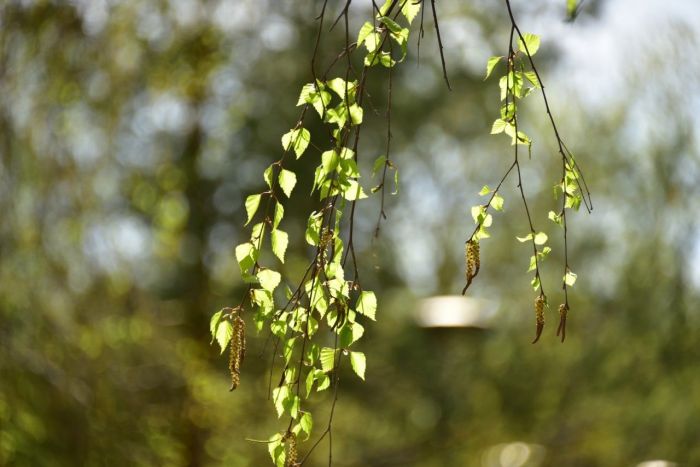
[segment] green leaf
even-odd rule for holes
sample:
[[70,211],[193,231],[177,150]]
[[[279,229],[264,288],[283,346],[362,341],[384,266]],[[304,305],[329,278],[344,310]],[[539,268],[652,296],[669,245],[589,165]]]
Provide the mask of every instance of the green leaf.
[[351,121],[353,125],[360,125],[363,120],[363,109],[357,104],[352,104],[349,109]]
[[275,208],[273,223],[273,229],[276,229],[279,225],[284,216],[284,208],[281,203],[277,202]]
[[272,177],[274,168],[274,164],[273,164],[269,166],[268,166],[263,175],[266,183],[271,190],[272,188]]
[[488,59],[486,71],[486,75],[484,79],[485,80],[489,78],[495,67],[503,57],[501,56],[493,56]]
[[[346,92],[350,104],[355,103],[355,95],[357,84],[357,82],[353,81],[348,82],[341,78],[338,77],[331,80],[327,81],[327,86],[333,91],[344,101],[346,100]],[[346,107],[345,103],[341,106]]]
[[281,434],[278,433],[271,437],[268,443],[268,450],[272,460],[276,467],[284,467],[286,458],[285,448],[282,440],[283,438]]
[[542,245],[546,243],[548,239],[548,237],[544,232],[540,232],[535,235],[534,239],[534,243],[537,245]]
[[255,263],[257,259],[257,251],[254,246],[251,242],[247,242],[237,246],[235,249],[235,255],[240,268],[242,273],[246,273]]
[[[374,32],[374,28],[373,24],[369,22],[365,22],[361,28],[358,35],[357,44],[358,47],[362,45],[370,34]],[[369,45],[367,47],[369,52],[371,52],[375,49],[370,50]]]
[[376,321],[377,301],[374,292],[368,291],[362,291],[357,301],[356,306],[357,312],[371,319]]
[[321,349],[320,355],[320,359],[321,365],[323,372],[329,372],[333,370],[335,366],[336,349],[325,347]]
[[360,378],[364,380],[365,378],[366,362],[366,358],[364,353],[360,352],[351,352],[350,355],[351,365],[354,371]]
[[480,205],[476,205],[471,208],[471,214],[476,224],[479,224],[481,219],[482,221],[484,217],[486,212],[486,211],[485,207]]
[[317,86],[312,83],[308,83],[303,87],[296,106],[307,104],[312,104],[314,108],[320,116],[323,116],[324,110],[328,105],[332,99],[331,94],[324,90],[324,86],[322,82],[318,81]]
[[262,237],[264,236],[265,230],[265,222],[261,222],[254,225],[251,230],[251,242],[256,241],[257,241],[259,246],[262,242]]
[[306,440],[308,440],[312,432],[313,426],[313,418],[310,412],[304,412],[300,420],[300,424],[301,428],[307,435]]
[[540,287],[540,280],[537,276],[533,278],[531,282],[531,285],[534,291],[537,291]]
[[372,172],[372,177],[374,177],[378,171],[382,169],[386,163],[387,159],[385,155],[380,155],[374,162]]
[[287,197],[291,197],[291,193],[295,186],[297,181],[296,175],[295,173],[285,169],[282,169],[280,172],[278,181],[280,186]]
[[535,255],[532,255],[530,258],[530,263],[527,272],[534,271],[537,267],[537,263]]
[[216,339],[221,349],[221,355],[228,345],[231,339],[233,332],[233,327],[230,321],[226,320],[221,320],[216,329]]
[[297,159],[301,157],[309,145],[310,139],[310,133],[306,128],[291,129],[289,132],[283,135],[281,140],[283,148],[286,151],[293,149]]
[[339,345],[344,348],[351,346],[351,345],[362,337],[364,333],[364,327],[358,323],[347,322],[339,331]]
[[273,229],[271,235],[272,250],[275,255],[279,258],[283,264],[286,250],[288,245],[288,234],[281,230]]
[[[397,34],[401,33],[402,29],[402,27],[397,23],[389,17],[385,16],[381,16],[383,17],[378,18],[380,22],[387,26],[387,27],[392,33]],[[409,1],[411,0],[407,0],[407,2]]]
[[522,243],[530,240],[533,238],[533,234],[531,233],[524,237],[516,237],[517,240]]
[[518,40],[518,48],[524,53],[529,53],[530,56],[534,56],[538,50],[540,46],[540,36],[530,33],[524,33],[521,39]]
[[210,330],[212,337],[212,343],[214,338],[215,339],[216,335],[216,331],[222,315],[223,314],[223,310],[221,310],[213,314],[210,320]]
[[246,226],[251,221],[258,209],[261,199],[261,194],[255,194],[247,197],[245,203],[245,207],[247,214],[247,219]]
[[575,283],[577,278],[577,275],[571,271],[567,271],[567,272],[564,277],[564,281],[567,286],[574,286]]
[[492,199],[490,203],[490,204],[494,209],[498,211],[502,211],[503,210],[504,202],[504,198],[497,194],[495,194]]
[[323,170],[326,175],[330,174],[336,171],[340,160],[339,154],[334,150],[330,150],[323,152],[321,157],[322,161],[321,165]]
[[540,88],[541,86],[536,74],[534,71],[528,71],[523,73],[527,80],[537,88]]
[[315,99],[318,99],[318,95],[317,93],[316,86],[312,83],[308,83],[303,86],[301,91],[296,105],[299,106],[309,103],[313,103]]
[[309,370],[305,381],[305,385],[307,397],[308,398],[313,388],[313,384],[315,380],[314,376],[314,372],[313,370]]
[[279,284],[281,280],[281,275],[277,272],[270,269],[261,269],[256,275],[260,282],[261,287],[265,290],[272,292]]
[[305,234],[305,238],[308,243],[313,246],[317,246],[320,242],[320,232],[322,224],[323,219],[323,215],[320,211],[319,213],[313,212],[309,217],[307,223],[307,228]]
[[344,198],[350,201],[358,200],[367,198],[367,195],[357,181],[353,180],[348,180],[348,184],[342,189],[342,194]]
[[316,379],[318,381],[317,392],[320,392],[330,387],[331,380],[330,379],[325,373],[321,372],[320,373]]
[[477,232],[474,237],[477,240],[485,239],[490,237],[490,235],[487,230],[482,224],[477,231]]
[[285,410],[285,403],[290,393],[289,388],[286,384],[281,386],[273,389],[272,394],[273,400],[276,410],[278,414],[278,418],[284,414]]
[[553,211],[549,211],[548,216],[548,218],[557,224],[561,226],[563,225],[562,216],[559,215]]
[[487,184],[483,186],[483,187],[478,194],[481,196],[484,196],[490,193],[491,193],[491,191]]
[[419,0],[405,0],[401,9],[402,13],[407,20],[410,25],[419,12],[421,7],[421,4]]
[[492,125],[491,134],[498,134],[504,132],[509,124],[505,121],[501,119],[496,119]]

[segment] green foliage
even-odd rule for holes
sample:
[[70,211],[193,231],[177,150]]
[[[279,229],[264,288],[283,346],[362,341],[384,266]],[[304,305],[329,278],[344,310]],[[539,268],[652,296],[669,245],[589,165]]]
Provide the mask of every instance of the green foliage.
[[[364,381],[367,363],[365,353],[353,350],[366,331],[358,319],[376,320],[377,300],[374,292],[361,289],[351,236],[347,245],[342,237],[343,211],[347,203],[352,204],[350,226],[355,211],[354,204],[369,197],[360,182],[362,178],[354,148],[347,147],[351,136],[359,137],[359,128],[364,122],[363,82],[335,77],[304,84],[297,100],[297,106],[313,106],[332,137],[330,147],[320,152],[313,178],[312,193],[318,195],[319,207],[308,216],[304,238],[315,249],[310,265],[301,279],[285,276],[284,282],[297,283],[296,291],[288,290],[284,299],[273,293],[283,281],[282,274],[259,263],[266,229],[270,232],[271,252],[283,263],[292,238],[282,227],[285,209],[277,194],[279,190],[289,199],[297,183],[298,174],[286,163],[285,155],[292,151],[298,160],[309,149],[311,136],[301,121],[281,138],[284,155],[264,170],[263,177],[270,191],[249,196],[246,201],[247,224],[262,216],[261,220],[251,228],[251,240],[236,246],[236,257],[244,279],[250,284],[247,296],[255,309],[254,322],[259,332],[267,326],[278,340],[284,365],[281,381],[272,391],[272,400],[278,417],[289,416],[292,434],[305,433],[307,439],[312,435],[313,419],[305,405],[315,386],[317,393],[330,388],[343,357],[349,356],[351,369]],[[372,22],[364,22],[358,34],[357,45],[364,47],[365,72],[377,65],[390,68],[406,59],[410,29],[400,24],[399,11],[409,25],[419,12],[420,3],[405,2],[392,14],[393,2],[387,2]],[[394,193],[398,193],[398,171],[386,154],[377,158],[373,165],[372,176],[382,171],[382,182],[371,194],[383,189],[388,168],[394,171]],[[285,463],[285,434],[276,433],[268,442],[271,458],[278,465]],[[336,335],[334,347],[322,346],[316,335]],[[218,323],[221,342],[230,340],[230,329]],[[349,256],[353,260],[352,278],[347,278],[346,262]],[[503,203],[500,197],[492,202],[501,209]],[[263,212],[259,209],[264,196],[267,204]],[[220,321],[220,314],[211,319]],[[303,383],[305,391],[298,390]]]

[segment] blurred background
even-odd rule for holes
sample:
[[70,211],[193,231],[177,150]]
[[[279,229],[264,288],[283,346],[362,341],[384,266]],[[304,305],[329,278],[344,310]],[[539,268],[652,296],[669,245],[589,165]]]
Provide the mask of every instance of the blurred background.
[[[507,139],[488,135],[499,108],[497,80],[482,81],[488,56],[504,54],[509,26],[503,2],[443,0],[437,2],[452,92],[443,83],[433,25],[427,13],[419,67],[413,33],[408,61],[395,69],[392,154],[401,174],[400,194],[388,200],[388,216],[379,239],[372,238],[379,207],[376,199],[358,205],[357,241],[364,285],[378,292],[380,310],[358,348],[369,355],[366,384],[344,371],[334,425],[335,466],[623,466],[663,459],[683,465],[700,465],[699,165],[700,5],[687,0],[587,0],[574,22],[566,22],[565,0],[512,1],[521,30],[542,34],[539,68],[563,137],[583,167],[594,198],[594,213],[570,216],[570,263],[579,278],[572,292],[567,342],[555,339],[556,315],[552,311],[541,342],[534,346],[533,293],[526,273],[531,250],[514,239],[528,230],[513,178],[504,186],[505,212],[494,216],[493,236],[482,243],[482,268],[466,302],[434,298],[459,293],[463,284],[463,243],[474,227],[469,212],[483,184],[495,185],[512,158]],[[241,388],[229,394],[227,362],[209,342],[209,318],[214,311],[237,302],[244,290],[232,248],[245,238],[243,198],[263,187],[262,170],[280,155],[280,136],[296,123],[298,90],[310,79],[310,63],[321,0],[6,0],[0,7],[0,465],[15,466],[264,466],[270,462],[266,447],[245,438],[265,438],[282,428],[266,395],[269,359],[251,325]],[[560,164],[539,94],[526,100],[521,122],[535,144],[524,174],[537,228],[549,231],[553,253],[545,264],[545,287],[555,305],[560,302],[561,240],[547,217]],[[295,167],[303,174],[283,222],[291,240],[285,272],[294,276],[309,260],[303,237],[306,217],[316,203],[306,195],[318,154],[310,151]],[[359,158],[367,164],[384,151],[387,70],[377,70],[368,81],[375,112],[368,107]],[[435,327],[425,313],[456,313],[462,306],[481,316],[469,326]],[[327,35],[319,55],[326,65],[343,46],[341,27]],[[351,5],[351,37],[371,14],[370,1],[358,0]],[[329,411],[328,393],[313,398],[317,436]],[[327,465],[326,441],[306,465]],[[329,17],[336,17],[345,2],[329,1]],[[311,133],[320,134],[320,123],[312,118]]]

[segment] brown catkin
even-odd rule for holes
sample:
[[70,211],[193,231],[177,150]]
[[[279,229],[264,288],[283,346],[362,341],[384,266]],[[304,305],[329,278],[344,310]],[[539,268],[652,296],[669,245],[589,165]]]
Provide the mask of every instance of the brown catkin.
[[285,439],[285,444],[287,448],[286,459],[285,463],[286,467],[296,467],[299,465],[298,460],[298,455],[296,439],[296,435],[293,433],[288,433]]
[[559,307],[559,311],[560,319],[559,326],[557,332],[557,336],[561,336],[561,342],[564,342],[566,335],[566,326],[567,314],[569,309],[566,304],[561,304]]
[[536,334],[535,338],[532,343],[536,343],[539,339],[542,333],[543,328],[545,323],[544,311],[545,303],[545,299],[544,295],[540,294],[535,300],[536,329]]
[[232,322],[233,332],[230,344],[229,367],[231,378],[231,384],[230,391],[232,391],[238,387],[240,383],[240,374],[241,364],[244,358],[245,352],[245,324],[243,320],[240,316],[236,315]]
[[480,267],[480,254],[479,245],[478,241],[472,239],[467,242],[465,251],[466,261],[466,279],[469,284],[476,275]]

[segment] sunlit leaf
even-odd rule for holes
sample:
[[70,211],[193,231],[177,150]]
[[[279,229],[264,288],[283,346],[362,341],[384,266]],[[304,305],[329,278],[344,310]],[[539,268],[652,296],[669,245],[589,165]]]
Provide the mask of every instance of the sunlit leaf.
[[261,198],[261,194],[256,194],[250,195],[246,198],[245,204],[245,208],[247,213],[247,220],[246,225],[252,220],[260,204]]
[[360,378],[364,380],[365,378],[366,362],[366,358],[364,353],[360,352],[351,352],[350,357],[351,365],[354,371]]
[[291,193],[295,186],[297,181],[296,175],[295,173],[285,169],[281,169],[279,176],[279,184],[281,188],[287,197],[291,197]]

